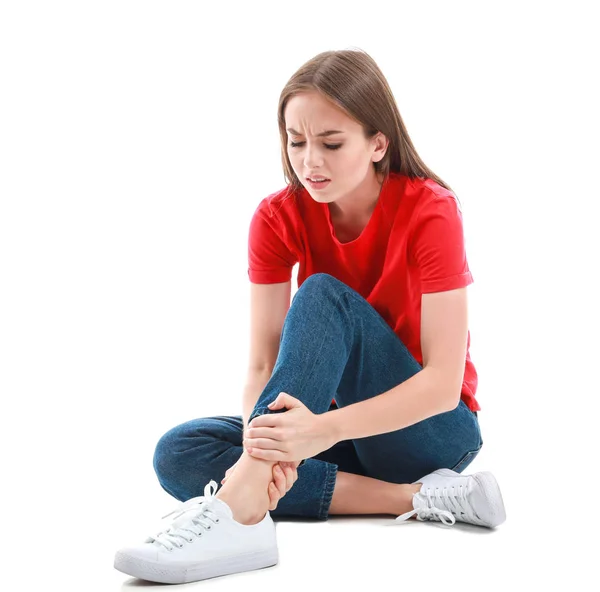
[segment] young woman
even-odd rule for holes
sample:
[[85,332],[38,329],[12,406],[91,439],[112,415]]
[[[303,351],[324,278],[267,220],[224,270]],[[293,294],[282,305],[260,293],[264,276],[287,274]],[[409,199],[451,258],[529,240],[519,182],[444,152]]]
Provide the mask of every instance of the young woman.
[[[143,543],[117,552],[114,567],[128,574],[157,582],[180,583],[274,565],[278,558],[273,516],[299,516],[325,520],[332,514],[391,514],[400,522],[411,517],[453,524],[457,520],[492,528],[506,520],[501,493],[492,473],[459,474],[472,462],[483,444],[478,421],[477,374],[470,358],[466,286],[474,282],[466,259],[461,212],[453,190],[424,165],[413,147],[388,84],[374,61],[364,51],[324,51],[301,67],[282,90],[278,113],[286,187],[261,200],[250,222],[248,257],[251,288],[251,356],[241,416],[220,416],[195,419],[174,427],[158,441],[153,462],[161,487],[182,502],[170,527]],[[299,262],[298,290],[290,306],[292,267]],[[221,490],[214,480],[225,476]]]

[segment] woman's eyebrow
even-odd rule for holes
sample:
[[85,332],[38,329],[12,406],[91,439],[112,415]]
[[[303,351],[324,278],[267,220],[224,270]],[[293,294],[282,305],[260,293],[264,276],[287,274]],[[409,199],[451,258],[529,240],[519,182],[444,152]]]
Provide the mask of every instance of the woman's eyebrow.
[[[317,137],[329,136],[335,134],[344,133],[343,131],[339,130],[330,130],[317,134]],[[298,132],[292,128],[287,128],[287,131],[297,136],[301,135],[303,135]]]

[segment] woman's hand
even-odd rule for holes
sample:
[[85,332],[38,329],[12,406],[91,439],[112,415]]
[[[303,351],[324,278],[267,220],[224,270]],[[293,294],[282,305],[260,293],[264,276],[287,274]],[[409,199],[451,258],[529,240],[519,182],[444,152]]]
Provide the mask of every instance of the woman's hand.
[[274,481],[271,482],[268,487],[270,502],[269,510],[275,510],[279,501],[292,487],[295,482],[298,478],[297,469],[298,462],[284,463],[286,462],[281,462],[273,465],[273,473]]
[[325,414],[314,414],[299,400],[286,393],[280,393],[276,400],[269,405],[269,409],[288,408],[284,413],[266,414],[256,417],[250,422],[243,441],[244,448],[252,457],[273,461],[298,461],[312,457],[329,448],[335,444],[335,437],[325,418]]
[[[275,510],[279,501],[291,488],[298,478],[297,469],[299,462],[281,463],[277,463],[273,465],[273,479],[268,486],[268,492],[270,500],[269,510]],[[223,484],[231,475],[235,469],[237,462],[226,471],[224,479],[220,482]]]

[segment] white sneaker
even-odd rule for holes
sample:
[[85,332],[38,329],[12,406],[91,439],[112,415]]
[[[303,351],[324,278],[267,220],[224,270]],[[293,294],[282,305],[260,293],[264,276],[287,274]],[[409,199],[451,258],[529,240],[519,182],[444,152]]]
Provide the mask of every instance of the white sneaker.
[[191,582],[229,574],[272,566],[278,564],[278,551],[276,539],[275,525],[268,511],[262,521],[253,525],[244,525],[234,520],[230,507],[223,501],[215,497],[218,486],[212,479],[204,490],[204,495],[189,499],[163,518],[177,512],[170,526],[155,536],[151,536],[142,544],[121,549],[115,554],[114,567],[123,573],[149,581],[174,584]]
[[496,478],[489,472],[479,472],[472,475],[462,475],[449,469],[439,469],[413,483],[422,483],[421,490],[413,495],[413,504],[414,510],[406,512],[394,520],[401,523],[417,513],[417,521],[433,520],[440,521],[447,525],[453,525],[456,520],[486,527],[493,528],[505,521],[506,517],[502,496]]

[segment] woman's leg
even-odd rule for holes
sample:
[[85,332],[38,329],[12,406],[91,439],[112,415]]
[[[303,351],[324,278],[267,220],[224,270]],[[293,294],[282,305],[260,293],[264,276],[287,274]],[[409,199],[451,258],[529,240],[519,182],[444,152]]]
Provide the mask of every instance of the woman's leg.
[[[155,450],[153,464],[160,484],[167,492],[181,502],[203,494],[204,486],[212,479],[219,482],[227,469],[239,459],[242,453],[242,433],[243,425],[241,416],[217,416],[190,420],[171,429],[159,441]],[[338,467],[334,493],[328,514],[389,514],[397,516],[411,509],[412,493],[418,489],[414,486],[389,483],[366,477],[359,461],[352,441],[343,441],[313,458]],[[299,490],[298,481],[270,514],[274,518],[293,516],[320,518],[322,511],[322,500],[317,483]],[[318,470],[308,471],[300,469],[305,483],[319,474]]]
[[[164,490],[180,501],[203,495],[204,487],[212,479],[219,483],[226,471],[242,457],[243,424],[241,416],[216,416],[191,420],[174,427],[161,437],[155,449],[153,465],[159,481]],[[323,498],[322,491],[326,484],[327,471],[337,467],[349,473],[363,473],[351,442],[344,441],[315,457],[329,460],[316,461],[309,466],[299,469],[302,479],[302,487],[299,479],[279,503],[277,508],[269,513],[274,517],[289,516],[323,518]],[[382,503],[375,513],[385,513],[386,504]],[[330,467],[324,473],[321,467]],[[259,462],[251,457],[250,461]]]
[[[282,390],[299,399],[314,413],[327,413],[332,397],[342,407],[377,396],[410,378],[422,369],[403,343],[379,314],[362,296],[342,282],[327,274],[314,274],[306,279],[295,296],[283,326],[278,358],[271,377],[260,396],[250,419],[265,413],[280,413],[286,410],[269,410],[267,406]],[[393,484],[409,484],[439,468],[450,468],[460,473],[474,458],[483,444],[477,418],[462,401],[454,410],[434,416],[400,430],[353,441],[358,460],[366,476]],[[295,489],[302,499],[311,499],[310,507],[314,509],[315,497],[320,500],[318,518],[326,520],[332,501],[339,465],[323,460],[327,456],[317,455],[298,469],[299,479],[278,506],[282,514],[298,510],[289,506],[298,500],[291,495]]]
[[156,446],[153,458],[153,466],[160,484],[164,490],[176,499],[183,502],[191,498],[203,495],[204,487],[212,480],[219,482],[224,476],[226,471],[238,461],[242,453],[243,426],[241,416],[215,416],[189,420],[172,428],[161,437]]
[[[420,486],[408,484],[398,484],[380,480],[367,476],[364,468],[360,462],[352,439],[339,442],[331,448],[312,458],[337,465],[336,480],[328,515],[341,514],[345,515],[386,514],[397,516],[412,509],[412,495],[419,490]],[[330,409],[338,408],[333,403]]]
[[[269,410],[267,406],[283,390],[298,398],[315,413],[326,413],[334,396],[340,406],[348,405],[380,394],[409,378],[422,369],[377,311],[359,294],[340,281],[326,274],[316,274],[306,279],[295,296],[283,327],[278,358],[271,377],[260,396],[250,419],[260,414],[286,412]],[[279,502],[272,516],[303,516],[326,520],[332,505],[338,471],[369,477],[383,483],[378,489],[390,491],[389,484],[409,484],[438,468],[448,467],[460,472],[472,461],[482,443],[476,418],[462,402],[455,410],[438,415],[398,431],[340,443],[306,461],[298,470],[299,478],[292,488]],[[155,457],[155,468],[164,489],[181,501],[201,494],[205,485],[211,478],[220,481],[225,471],[239,459],[242,453],[242,418],[238,416],[193,420],[175,428],[161,439]],[[335,508],[361,508],[345,486],[346,477],[337,486]],[[398,489],[400,502],[404,503],[410,488],[402,487]]]

